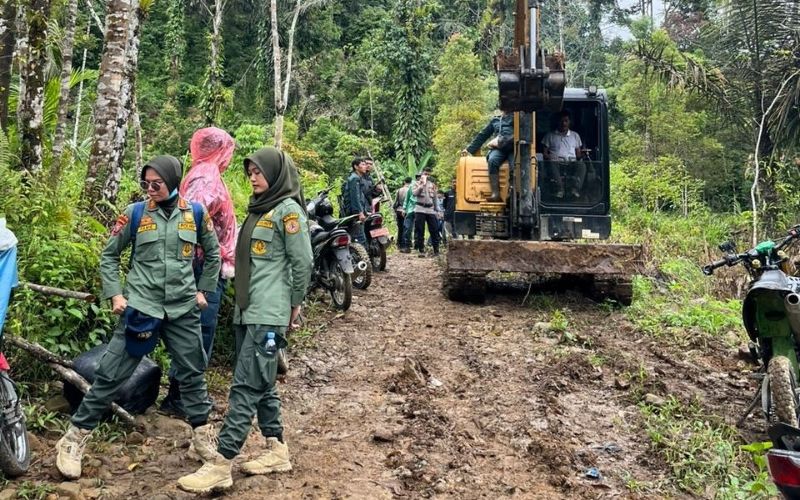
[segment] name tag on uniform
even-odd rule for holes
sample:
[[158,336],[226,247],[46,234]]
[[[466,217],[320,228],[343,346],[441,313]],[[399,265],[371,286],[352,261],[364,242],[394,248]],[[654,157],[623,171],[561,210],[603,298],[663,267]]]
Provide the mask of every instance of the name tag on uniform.
[[158,228],[151,216],[146,216],[141,219],[139,227],[137,231],[139,233],[150,231],[154,231]]
[[272,220],[270,220],[262,219],[257,222],[256,227],[259,227],[268,229],[272,229],[274,228],[274,224]]
[[196,228],[194,222],[183,222],[178,224],[178,228],[179,230],[183,230],[196,231]]

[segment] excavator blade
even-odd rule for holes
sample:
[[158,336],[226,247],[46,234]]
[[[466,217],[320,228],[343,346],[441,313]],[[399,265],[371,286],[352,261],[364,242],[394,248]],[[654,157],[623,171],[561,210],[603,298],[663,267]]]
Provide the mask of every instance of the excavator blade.
[[519,273],[524,273],[535,276],[559,277],[574,281],[575,286],[585,290],[588,285],[590,294],[598,298],[610,298],[627,305],[631,303],[632,295],[631,279],[633,275],[641,273],[643,269],[642,246],[633,245],[540,241],[466,240],[451,241],[447,251],[444,288],[450,299],[471,302],[482,302],[485,291],[485,280],[488,273],[493,271]]

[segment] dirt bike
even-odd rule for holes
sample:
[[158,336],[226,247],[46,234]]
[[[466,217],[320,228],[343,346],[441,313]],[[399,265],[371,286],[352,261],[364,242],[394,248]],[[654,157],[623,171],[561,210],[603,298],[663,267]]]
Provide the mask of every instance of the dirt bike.
[[[30,449],[24,415],[15,384],[10,375],[10,367],[3,353],[3,325],[8,302],[12,288],[17,285],[16,257],[16,238],[12,246],[0,251],[0,469],[7,477],[15,477],[23,474],[28,470],[30,463]],[[4,220],[0,220],[0,232],[5,232],[0,237],[5,236],[11,232],[5,229]]]
[[387,261],[386,248],[388,247],[390,234],[389,229],[383,226],[383,217],[378,209],[379,203],[382,198],[376,198],[373,202],[373,212],[367,216],[364,222],[364,229],[367,243],[366,247],[370,258],[373,270],[381,271],[385,270]]
[[761,364],[759,372],[763,379],[748,411],[742,419],[760,402],[768,422],[780,422],[797,427],[800,404],[798,397],[798,381],[800,377],[797,352],[800,339],[800,279],[790,276],[792,266],[784,249],[800,237],[800,224],[789,230],[785,238],[778,241],[765,241],[743,253],[736,253],[733,243],[728,242],[718,246],[725,254],[724,258],[703,267],[703,274],[712,275],[715,269],[725,266],[731,267],[738,264],[744,266],[751,278],[748,290],[743,301],[742,315],[745,328],[750,338],[750,353],[754,362]]
[[368,250],[361,244],[353,241],[352,236],[356,233],[358,226],[363,223],[358,220],[357,214],[337,219],[333,217],[333,210],[328,195],[332,188],[330,187],[319,192],[317,196],[307,204],[307,208],[313,203],[313,211],[307,210],[311,218],[327,231],[335,229],[345,229],[351,236],[349,248],[353,266],[352,287],[363,290],[367,289],[371,283],[373,268]]

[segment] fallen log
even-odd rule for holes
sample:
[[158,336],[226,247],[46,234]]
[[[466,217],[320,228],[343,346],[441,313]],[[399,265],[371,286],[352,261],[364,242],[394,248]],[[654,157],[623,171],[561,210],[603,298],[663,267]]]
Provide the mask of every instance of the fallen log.
[[51,295],[80,300],[88,302],[95,302],[96,298],[93,294],[51,287],[27,282],[20,282],[19,285],[46,295]]
[[[26,351],[38,358],[44,361],[65,380],[71,383],[86,395],[91,386],[83,377],[72,369],[73,363],[56,355],[37,343],[10,336],[4,340],[8,343]],[[136,426],[134,417],[116,403],[112,403],[111,408],[112,412],[125,422],[132,426]]]

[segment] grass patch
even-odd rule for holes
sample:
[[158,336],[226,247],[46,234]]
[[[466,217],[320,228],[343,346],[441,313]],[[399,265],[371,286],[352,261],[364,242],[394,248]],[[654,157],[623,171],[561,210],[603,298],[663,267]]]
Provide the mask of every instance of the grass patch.
[[665,404],[659,407],[643,404],[639,406],[643,419],[644,427],[653,449],[666,461],[672,472],[671,484],[682,491],[705,498],[731,499],[746,498],[766,498],[777,493],[766,472],[763,462],[751,458],[752,451],[748,451],[739,444],[740,438],[735,429],[705,414],[697,403],[685,404],[671,397]]

